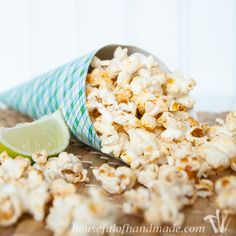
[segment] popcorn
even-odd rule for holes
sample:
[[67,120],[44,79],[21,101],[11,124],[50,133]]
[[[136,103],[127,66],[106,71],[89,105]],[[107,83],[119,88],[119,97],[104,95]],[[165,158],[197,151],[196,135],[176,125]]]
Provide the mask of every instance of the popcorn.
[[215,200],[218,207],[223,210],[227,210],[230,213],[235,214],[236,212],[236,204],[235,200],[236,194],[236,177],[231,175],[232,176],[226,176],[221,178],[217,180],[215,184],[215,188],[217,195],[216,200]]
[[53,201],[52,206],[50,209],[49,214],[46,219],[46,223],[48,228],[52,231],[53,231],[55,235],[64,235],[69,234],[70,228],[72,225],[74,214],[75,209],[81,204],[82,204],[83,199],[79,195],[75,194],[70,194],[63,197],[56,197]]
[[25,178],[20,179],[15,185],[16,185],[20,200],[22,205],[25,212],[29,212],[34,218],[37,221],[42,221],[44,218],[47,204],[50,200],[49,186],[48,184],[44,179],[43,175],[39,171],[32,168],[30,168],[28,172],[26,174]]
[[[178,224],[178,225],[182,223],[184,218],[183,214],[180,211],[183,206],[189,204],[193,202],[195,196],[194,189],[192,184],[188,183],[188,179],[187,175],[178,174],[174,168],[163,166],[160,170],[158,178],[152,186],[151,190],[141,187],[136,190],[131,190],[124,193],[125,201],[123,205],[123,211],[127,214],[134,214],[141,213],[147,223],[152,224],[160,224],[165,223]],[[168,179],[168,174],[173,174],[173,178]]]
[[235,138],[236,134],[236,112],[230,112],[232,113],[228,113],[226,117],[225,127],[232,133]]
[[194,99],[193,99],[187,95],[180,97],[176,99],[177,104],[180,104],[185,107],[189,109],[193,108],[193,107],[195,103]]
[[185,135],[186,128],[184,123],[174,117],[171,113],[168,112],[164,112],[160,118],[159,117],[158,121],[166,130],[161,133],[161,137],[164,141],[169,142],[173,141],[174,140],[183,140],[183,139]]
[[39,170],[42,170],[44,165],[46,164],[48,157],[48,155],[46,151],[45,150],[41,150],[43,151],[37,152],[32,154],[32,159],[35,163],[34,167]]
[[185,141],[183,141],[176,144],[174,144],[171,146],[171,150],[169,154],[169,156],[167,156],[168,163],[169,165],[173,165],[184,170],[187,168],[191,168],[192,172],[197,171],[199,170],[201,165],[201,161],[199,157],[199,153],[197,148],[193,146],[191,142]]
[[[155,136],[155,135],[149,132],[139,128],[140,129],[129,129],[127,132],[129,136],[129,143],[127,142],[124,148],[124,149],[128,155],[131,155],[131,160],[130,164],[132,168],[136,168],[141,165],[149,163],[159,158],[160,157],[160,153],[158,145],[158,140]],[[125,161],[123,154],[122,156],[123,152],[121,155],[121,159]]]
[[61,152],[58,157],[53,157],[49,159],[48,160],[43,169],[43,173],[45,178],[48,182],[50,182],[58,178],[63,178],[69,182],[74,183],[83,182],[88,180],[87,177],[87,170],[83,169],[82,164],[82,162],[77,157],[72,154],[69,154],[65,152]]
[[231,175],[227,176],[225,176],[219,179],[215,182],[215,190],[217,194],[218,192],[218,194],[222,192],[223,191],[228,191],[232,189],[236,188],[236,177]]
[[156,128],[157,124],[157,122],[155,118],[147,114],[144,114],[141,119],[142,126],[147,130],[154,130]]
[[197,83],[193,80],[186,80],[181,73],[177,72],[172,72],[167,75],[167,79],[166,90],[168,95],[172,94],[171,95],[177,98],[188,94],[193,88],[196,84]]
[[83,203],[79,206],[75,208],[74,215],[74,219],[72,223],[72,225],[81,226],[98,226],[100,227],[109,226],[113,225],[116,219],[116,211],[117,209],[115,205],[106,198],[106,196],[101,189],[93,188],[92,187],[89,191],[89,196],[87,199],[83,198]]
[[102,187],[108,192],[112,194],[119,194],[124,191],[128,189],[130,189],[135,185],[136,181],[136,177],[132,170],[130,168],[123,166],[119,167],[116,169],[112,167],[107,164],[103,164],[97,169],[93,169],[93,173],[96,179],[102,183]]
[[148,188],[151,188],[154,183],[155,180],[157,180],[158,172],[158,165],[151,163],[140,167],[137,169],[135,169],[135,173],[137,177],[138,181],[138,182],[142,184]]
[[207,197],[211,196],[213,194],[214,186],[213,182],[207,179],[201,179],[199,183],[195,185],[195,187],[197,191],[197,196],[204,198]]
[[216,146],[212,145],[210,143],[208,144],[204,144],[199,147],[199,154],[201,158],[207,162],[210,167],[215,169],[220,168],[224,168],[224,169],[228,167],[230,163],[229,160],[228,156],[223,152]]
[[230,136],[229,135],[225,135],[221,134],[216,136],[211,139],[210,143],[216,146],[217,147],[228,156],[229,159],[232,159],[236,157],[236,143],[234,139]]
[[65,196],[67,195],[76,193],[76,187],[72,184],[67,182],[63,179],[57,179],[53,181],[52,182],[50,188],[50,190],[53,196],[56,197],[61,196]]
[[54,199],[52,208],[50,208],[50,211],[46,221],[48,228],[53,231],[57,235],[74,235],[78,233],[72,230],[77,227],[84,226],[105,226],[110,225],[114,222],[115,218],[114,212],[115,208],[113,204],[107,201],[106,200],[99,190],[92,189],[90,192],[90,196],[88,197],[76,194],[71,194],[63,196],[59,196]]
[[18,218],[19,219],[23,212],[22,206],[20,200],[18,196],[17,190],[14,185],[8,184],[0,184],[0,226],[9,226],[17,222]]
[[5,153],[3,153],[1,157],[0,174],[0,178],[2,178],[6,181],[12,180],[16,180],[22,177],[24,174],[26,170],[30,165],[31,163],[29,159],[18,156],[14,159],[13,159],[10,157]]
[[[182,207],[186,205],[191,204],[196,200],[196,194],[193,183],[189,179],[187,173],[184,171],[179,171],[174,167],[164,165],[159,168],[158,173],[158,177],[152,180],[152,184],[149,189],[144,188],[140,187],[135,190],[129,190],[124,193],[125,200],[123,205],[123,209],[124,213],[129,214],[142,214],[146,222],[150,224],[164,224],[162,223],[180,224],[183,222],[184,216],[181,212]],[[148,167],[151,169],[151,166]]]
[[[87,98],[87,107],[95,128],[101,140],[102,152],[121,158],[125,162],[135,168],[153,161],[158,161],[160,158],[159,148],[157,144],[160,136],[166,142],[178,141],[182,141],[185,137],[187,130],[192,124],[186,120],[175,117],[174,112],[183,111],[187,111],[193,107],[194,101],[189,97],[189,93],[195,85],[195,81],[186,79],[179,73],[167,73],[160,68],[159,63],[151,56],[146,56],[140,53],[135,53],[128,55],[127,49],[119,47],[114,51],[113,59],[103,61],[96,57],[92,61],[93,70],[88,74],[86,86]],[[150,139],[150,145],[146,142]],[[191,120],[191,115],[187,117]]]

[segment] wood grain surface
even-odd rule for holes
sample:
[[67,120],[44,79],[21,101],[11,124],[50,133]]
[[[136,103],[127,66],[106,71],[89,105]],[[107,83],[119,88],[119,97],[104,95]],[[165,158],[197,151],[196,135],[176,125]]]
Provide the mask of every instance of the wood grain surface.
[[[88,188],[98,186],[98,184],[94,178],[91,171],[95,167],[99,166],[105,162],[112,166],[125,165],[125,164],[115,159],[98,152],[72,138],[67,151],[77,155],[83,162],[84,167],[88,169],[88,173],[90,181],[88,184],[82,184],[78,185],[78,192],[86,195]],[[183,233],[185,232],[175,234],[169,233],[152,233],[129,234],[132,235],[137,235],[141,236],[146,235],[163,235],[167,236],[176,235],[182,236],[191,235],[195,236],[200,235],[214,235],[211,225],[202,219],[207,215],[215,215],[216,207],[214,203],[214,196],[206,199],[201,199],[199,198],[193,206],[184,208],[185,218],[184,226],[190,227],[195,226],[205,226],[205,233]],[[0,228],[0,236],[51,236],[52,232],[45,228],[44,222],[36,222],[29,215],[24,215],[17,224],[10,227]],[[30,119],[14,111],[7,109],[3,110],[0,110],[0,126],[7,127],[13,126],[18,123],[30,121]],[[119,213],[117,224],[121,225],[125,223],[136,226],[144,224],[139,216],[125,216]],[[199,119],[203,122],[208,122],[212,124],[214,123],[216,117],[224,118],[226,114],[199,113]],[[225,235],[234,236],[236,235],[236,216],[230,216],[231,221]],[[119,207],[122,203],[122,196],[116,195],[108,198],[116,202]],[[231,174],[231,171],[225,171],[219,175]],[[216,176],[217,179],[220,176]]]

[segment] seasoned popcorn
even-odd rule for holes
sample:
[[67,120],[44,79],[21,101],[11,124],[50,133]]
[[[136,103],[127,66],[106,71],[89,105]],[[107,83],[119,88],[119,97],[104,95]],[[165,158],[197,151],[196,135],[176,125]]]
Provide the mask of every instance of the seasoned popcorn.
[[[45,178],[48,182],[50,182],[58,178],[63,178],[69,182],[74,183],[83,182],[88,180],[87,177],[87,170],[83,169],[82,164],[82,162],[77,157],[72,154],[69,154],[65,152],[61,152],[58,157],[53,157],[48,159],[48,160],[42,168],[43,173]],[[36,165],[33,165],[37,168],[38,167],[38,163],[36,161]]]
[[53,181],[52,182],[50,188],[50,190],[52,194],[54,197],[61,196],[65,196],[67,195],[76,193],[76,189],[75,185],[74,185],[71,183],[66,182],[64,179],[57,179]]
[[115,216],[114,212],[115,208],[111,202],[107,201],[103,194],[99,190],[95,189],[90,189],[90,195],[91,196],[87,197],[73,193],[67,195],[61,196],[57,196],[54,200],[48,216],[46,220],[47,225],[49,229],[53,231],[55,235],[76,235],[79,233],[73,232],[73,227],[87,226],[104,226],[112,224],[115,220]]
[[157,180],[155,180],[150,190],[142,187],[140,187],[136,190],[132,190],[124,192],[125,200],[123,207],[123,211],[127,214],[143,214],[144,218],[147,223],[158,224],[166,223],[177,224],[182,224],[184,217],[182,212],[181,214],[181,210],[184,205],[192,204],[194,202],[196,195],[194,187],[190,181],[185,171],[177,171],[176,168],[164,165],[159,169]]
[[221,167],[222,168],[227,168],[229,165],[230,164],[228,156],[217,147],[217,146],[209,144],[204,144],[199,147],[199,154],[201,158],[205,160],[210,167],[216,169]]
[[21,181],[19,181],[18,186],[21,200],[24,207],[25,211],[31,213],[34,218],[37,221],[41,221],[44,219],[45,215],[46,206],[50,199],[49,186],[47,182],[44,179],[41,173],[34,169],[31,169],[27,174],[27,178],[25,179],[21,179]]
[[[4,152],[0,155],[0,200],[1,204],[0,211],[0,225],[6,226],[15,223],[24,212],[30,213],[36,221],[42,221],[45,217],[47,206],[49,202],[52,198],[60,197],[75,193],[76,189],[74,185],[67,182],[74,182],[85,181],[87,171],[82,168],[82,163],[78,158],[71,154],[61,153],[58,158],[54,158],[47,160],[48,154],[44,151],[42,151],[37,153],[33,154],[34,165],[32,167],[30,160],[19,156],[13,159]],[[55,173],[56,178],[49,178]]]
[[17,190],[15,186],[10,184],[2,184],[4,183],[0,184],[0,226],[9,226],[17,222],[23,212],[23,208],[20,200],[18,194]]
[[232,133],[235,139],[236,139],[236,112],[232,112],[228,114],[227,115],[225,125],[224,125],[226,128],[228,130]]
[[130,168],[123,166],[119,167],[116,169],[112,167],[107,164],[103,164],[97,169],[93,169],[93,173],[96,179],[102,183],[102,187],[108,192],[112,194],[119,194],[124,191],[128,189],[130,189],[135,185],[136,181],[136,177],[134,173]]
[[195,187],[197,191],[197,196],[198,196],[203,198],[211,196],[213,194],[214,186],[213,182],[211,180],[205,179],[201,179],[198,184],[195,185]]
[[196,82],[195,81],[191,79],[192,80],[185,79],[181,73],[179,72],[175,72],[167,74],[167,78],[166,89],[168,94],[173,96],[176,98],[178,98],[187,95],[193,88],[196,84]]
[[14,159],[13,159],[6,154],[7,153],[2,153],[0,159],[1,163],[0,168],[0,178],[1,178],[6,181],[12,180],[16,180],[22,177],[24,174],[26,170],[30,165],[31,163],[29,159],[25,158],[19,156]]
[[236,194],[236,177],[231,175],[232,176],[226,176],[221,178],[216,181],[215,186],[215,190],[217,194],[216,201],[217,206],[221,209],[223,210],[227,210],[228,212],[232,214],[236,214],[236,200],[235,202]]
[[92,121],[102,143],[102,152],[113,155],[120,158],[134,169],[138,167],[160,159],[160,148],[157,144],[160,137],[165,141],[183,140],[186,132],[190,125],[185,121],[175,118],[174,113],[180,111],[186,111],[194,106],[194,101],[188,95],[195,85],[195,81],[186,79],[179,73],[170,73],[162,70],[159,65],[153,57],[144,55],[139,53],[134,53],[128,56],[128,49],[119,47],[115,51],[112,59],[103,61],[95,57],[91,65],[94,69],[87,75],[87,107]]
[[[26,212],[30,213],[34,218],[35,220],[40,221],[44,219],[45,214],[46,206],[50,199],[49,186],[46,182],[41,174],[37,170],[29,168],[24,177],[16,180],[9,180],[1,184],[0,199],[4,202],[6,201],[5,205],[2,209],[3,213],[1,214],[5,215],[9,214],[8,219],[0,218],[0,224],[6,225],[10,225],[16,222],[21,215]],[[13,211],[8,213],[7,214],[7,210]],[[10,196],[5,195],[7,192]]]
[[66,235],[68,232],[71,226],[75,209],[81,204],[82,204],[82,197],[76,194],[68,194],[70,195],[60,196],[62,197],[57,197],[53,200],[53,204],[50,210],[49,214],[46,219],[46,223],[49,229],[53,231],[55,235]]
[[156,164],[151,163],[140,167],[137,169],[135,169],[135,173],[137,177],[138,182],[143,185],[147,187],[147,188],[151,188],[157,178],[158,174],[158,165]]
[[37,169],[42,171],[43,170],[43,166],[46,164],[48,157],[48,155],[46,151],[45,150],[41,150],[43,151],[37,152],[32,154],[32,160],[35,162],[34,167]]

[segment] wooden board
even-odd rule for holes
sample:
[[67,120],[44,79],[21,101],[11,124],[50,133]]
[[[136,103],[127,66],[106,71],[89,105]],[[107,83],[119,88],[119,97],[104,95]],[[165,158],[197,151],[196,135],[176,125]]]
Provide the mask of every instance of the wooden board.
[[[113,166],[123,165],[125,164],[118,160],[111,158],[84,145],[73,139],[72,139],[67,151],[77,155],[83,162],[84,167],[88,168],[88,175],[90,180],[89,184],[81,184],[78,188],[78,192],[85,195],[89,187],[93,187],[98,185],[91,172],[92,168],[99,166],[105,162]],[[187,226],[205,226],[205,233],[181,233],[175,234],[165,233],[159,234],[151,233],[145,235],[163,235],[167,236],[174,235],[214,235],[211,225],[202,219],[207,215],[215,215],[216,207],[214,204],[214,196],[209,199],[198,199],[192,207],[186,207],[184,211],[186,215],[184,225]],[[29,215],[24,215],[16,225],[10,227],[0,228],[0,236],[52,236],[51,232],[45,228],[44,222],[36,222]],[[0,126],[13,126],[20,122],[30,121],[30,119],[12,110],[4,109],[6,110],[0,110]],[[131,217],[129,216],[120,215],[118,219],[118,224],[129,223],[136,226],[142,224],[140,217],[136,216]],[[226,114],[199,113],[199,119],[203,122],[208,122],[212,124],[214,123],[216,117],[224,118]],[[231,221],[227,230],[227,235],[236,235],[236,216],[231,216]],[[116,202],[120,207],[122,202],[122,196],[111,196],[112,200]],[[231,171],[226,171],[220,175],[223,175],[231,173]],[[144,235],[143,233],[134,235]]]

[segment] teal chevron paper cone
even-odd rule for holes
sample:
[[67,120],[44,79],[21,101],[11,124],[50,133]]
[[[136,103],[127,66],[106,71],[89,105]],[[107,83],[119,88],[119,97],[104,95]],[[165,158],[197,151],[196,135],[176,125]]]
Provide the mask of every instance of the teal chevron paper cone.
[[[4,93],[0,94],[0,101],[4,103],[9,107],[14,109],[33,118],[38,118],[44,115],[52,113],[59,109],[61,109],[64,118],[69,128],[74,136],[84,143],[98,150],[101,150],[101,142],[91,122],[86,105],[86,76],[88,72],[91,61],[96,53],[101,59],[108,59],[112,58],[113,52],[118,45],[109,45],[97,51],[93,52],[39,76],[30,81],[16,87]],[[145,51],[131,46],[125,46],[119,45],[123,47],[128,47],[130,53],[135,52],[141,52],[147,54]],[[159,62],[165,70],[168,70],[162,62]]]

